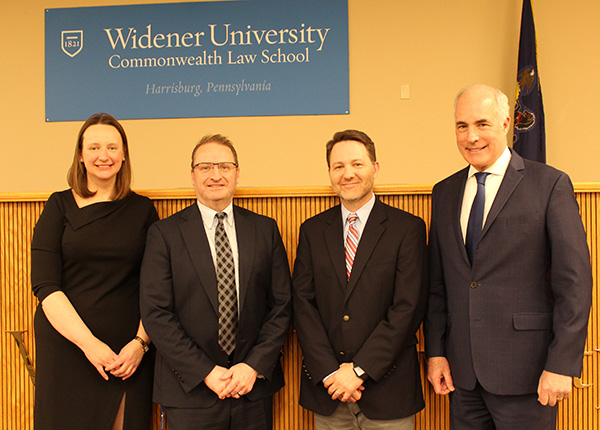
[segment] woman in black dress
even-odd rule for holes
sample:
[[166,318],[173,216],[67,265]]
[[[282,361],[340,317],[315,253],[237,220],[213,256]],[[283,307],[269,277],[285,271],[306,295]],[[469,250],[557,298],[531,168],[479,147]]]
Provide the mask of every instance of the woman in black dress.
[[53,429],[146,429],[150,428],[153,357],[148,351],[150,340],[141,323],[139,311],[139,272],[144,249],[147,228],[159,218],[151,201],[130,191],[131,169],[126,135],[120,123],[107,113],[91,115],[81,128],[68,180],[71,189],[51,195],[35,227],[32,244],[31,265],[32,288],[40,303],[35,315],[36,363],[36,381],[34,419],[36,430]]

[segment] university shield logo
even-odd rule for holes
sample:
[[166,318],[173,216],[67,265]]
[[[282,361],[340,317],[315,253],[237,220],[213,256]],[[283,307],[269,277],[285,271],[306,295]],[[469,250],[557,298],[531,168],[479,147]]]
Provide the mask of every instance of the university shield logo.
[[76,56],[82,50],[83,44],[83,30],[74,30],[70,31],[61,31],[61,46],[64,53],[71,57]]

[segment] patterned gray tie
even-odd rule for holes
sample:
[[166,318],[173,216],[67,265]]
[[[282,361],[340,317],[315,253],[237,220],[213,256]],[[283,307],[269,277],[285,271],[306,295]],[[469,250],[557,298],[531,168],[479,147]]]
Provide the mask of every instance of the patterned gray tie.
[[219,344],[224,351],[229,355],[234,351],[236,342],[236,337],[238,325],[238,315],[237,296],[235,282],[235,268],[233,256],[229,240],[224,228],[223,221],[227,216],[225,212],[220,212],[215,215],[218,221],[215,233],[215,246],[217,266],[216,268],[218,292],[219,314],[219,331],[218,338]]

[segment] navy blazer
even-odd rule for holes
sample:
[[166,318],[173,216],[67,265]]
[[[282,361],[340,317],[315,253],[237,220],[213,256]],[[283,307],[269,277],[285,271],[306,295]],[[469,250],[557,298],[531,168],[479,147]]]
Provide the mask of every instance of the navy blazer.
[[[164,220],[156,222],[149,230],[141,273],[140,297],[142,321],[157,350],[153,398],[156,403],[174,407],[209,407],[219,399],[203,382],[215,365],[227,367],[228,357],[218,344],[218,304],[215,268],[199,209],[196,203]],[[277,392],[284,383],[280,357],[291,319],[291,290],[289,264],[277,225],[274,220],[235,206],[234,213],[239,255],[239,327],[233,364],[243,362],[257,370],[262,377],[256,381],[253,390],[245,396],[251,400],[265,398]]]
[[340,204],[302,223],[293,276],[293,288],[294,324],[303,353],[300,400],[302,406],[321,415],[331,415],[340,402],[332,400],[321,380],[338,369],[341,363],[353,362],[364,370],[368,376],[359,405],[364,414],[371,419],[395,419],[412,415],[424,407],[417,354],[415,333],[418,329],[424,315],[427,295],[426,228],[422,219],[376,200],[360,239],[350,279],[346,275],[342,218]]
[[429,241],[431,272],[429,305],[424,325],[427,357],[443,356],[448,359],[455,386],[471,390],[478,380],[485,390],[498,395],[515,395],[535,393],[543,370],[565,375],[579,376],[582,369],[582,360],[592,295],[592,281],[589,252],[572,184],[566,174],[546,165],[523,159],[513,151],[511,160],[487,218],[471,266],[466,251],[460,225],[461,206],[468,170],[464,169],[437,184],[432,193],[432,216]]

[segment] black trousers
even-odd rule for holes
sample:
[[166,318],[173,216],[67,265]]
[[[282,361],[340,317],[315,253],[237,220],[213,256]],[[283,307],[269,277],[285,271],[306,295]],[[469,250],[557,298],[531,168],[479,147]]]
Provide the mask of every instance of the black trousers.
[[229,398],[217,401],[212,407],[204,409],[198,408],[181,408],[165,407],[166,416],[170,430],[272,430],[273,415],[272,397],[255,401],[250,401],[244,396],[239,399]]

